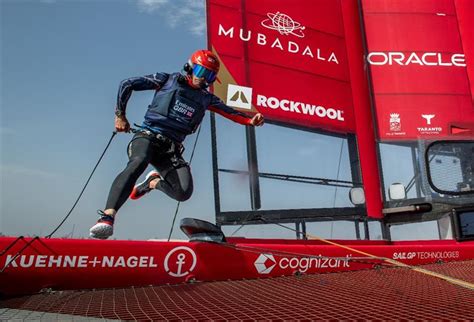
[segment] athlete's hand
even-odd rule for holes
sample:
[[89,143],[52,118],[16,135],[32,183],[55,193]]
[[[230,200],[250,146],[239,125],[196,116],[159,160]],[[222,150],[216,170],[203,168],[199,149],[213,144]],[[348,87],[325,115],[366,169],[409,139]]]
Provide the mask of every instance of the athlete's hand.
[[256,126],[262,126],[264,123],[264,118],[262,114],[261,113],[257,113],[256,116],[255,114],[251,120],[251,125]]
[[129,132],[130,130],[130,125],[126,117],[124,116],[116,116],[115,119],[115,130],[118,132]]

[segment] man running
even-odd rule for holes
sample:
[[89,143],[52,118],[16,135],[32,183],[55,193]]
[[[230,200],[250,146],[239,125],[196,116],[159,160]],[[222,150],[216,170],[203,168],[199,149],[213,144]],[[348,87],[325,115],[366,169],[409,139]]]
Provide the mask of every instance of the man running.
[[[202,121],[206,110],[211,110],[239,124],[257,126],[263,125],[264,119],[260,113],[250,117],[225,105],[221,99],[206,90],[216,79],[220,64],[218,58],[209,50],[198,50],[191,57],[188,63],[184,65],[184,73],[158,73],[141,77],[130,78],[122,81],[119,88],[115,116],[115,129],[119,132],[129,132],[130,125],[126,117],[126,105],[133,91],[155,90],[155,95],[145,115],[141,130],[135,134],[128,146],[128,165],[115,179],[110,190],[105,209],[98,211],[100,218],[90,230],[91,238],[106,239],[112,235],[115,215],[128,198],[136,200],[155,189],[161,190],[175,200],[184,201],[191,197],[193,190],[193,183],[189,165],[182,157],[183,147],[182,143],[187,135],[194,133]],[[150,163],[155,169],[147,174],[144,181],[135,185],[137,180]]]

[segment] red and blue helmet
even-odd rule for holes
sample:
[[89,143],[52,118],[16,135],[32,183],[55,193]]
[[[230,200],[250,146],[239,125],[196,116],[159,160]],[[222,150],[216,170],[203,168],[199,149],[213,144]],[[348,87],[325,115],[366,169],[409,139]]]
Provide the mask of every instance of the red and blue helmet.
[[199,78],[205,78],[206,82],[210,84],[216,80],[218,71],[219,71],[220,63],[216,55],[208,50],[198,50],[191,55],[190,61],[190,65],[192,69],[192,74]]

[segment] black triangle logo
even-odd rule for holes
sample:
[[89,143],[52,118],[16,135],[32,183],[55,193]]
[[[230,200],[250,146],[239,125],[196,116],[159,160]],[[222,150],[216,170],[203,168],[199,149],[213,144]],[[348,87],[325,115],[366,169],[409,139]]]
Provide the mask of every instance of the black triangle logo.
[[237,90],[234,95],[230,98],[230,102],[231,101],[237,102],[239,99],[242,103],[246,104],[250,103],[249,102],[245,95],[244,95],[243,91]]
[[248,104],[248,100],[247,99],[242,91],[240,91],[240,97],[241,101],[245,104]]
[[240,91],[237,91],[230,99],[230,101],[236,101],[238,100]]

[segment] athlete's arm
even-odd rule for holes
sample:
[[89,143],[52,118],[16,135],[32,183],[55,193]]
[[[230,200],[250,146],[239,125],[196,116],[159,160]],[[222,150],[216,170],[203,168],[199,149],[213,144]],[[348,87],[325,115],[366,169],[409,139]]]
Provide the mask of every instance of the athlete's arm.
[[257,126],[263,125],[263,115],[259,113],[251,117],[230,107],[223,103],[223,101],[216,96],[213,96],[211,104],[208,108],[209,110],[217,113],[223,116],[228,119],[240,124],[244,125],[248,125]]
[[144,77],[135,77],[123,80],[120,84],[117,97],[117,102],[115,110],[115,116],[114,124],[116,131],[121,132],[128,132],[130,129],[130,125],[125,115],[127,103],[133,91],[154,90],[159,90],[167,80],[169,78],[169,74],[161,73],[155,73],[155,74],[143,76]]
[[155,73],[155,74],[143,76],[144,77],[135,77],[126,79],[121,82],[119,88],[117,98],[117,103],[115,111],[117,115],[125,115],[127,103],[133,91],[155,90],[159,90],[163,85],[168,80],[169,74],[163,73]]

